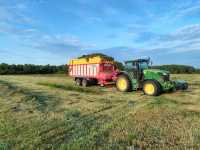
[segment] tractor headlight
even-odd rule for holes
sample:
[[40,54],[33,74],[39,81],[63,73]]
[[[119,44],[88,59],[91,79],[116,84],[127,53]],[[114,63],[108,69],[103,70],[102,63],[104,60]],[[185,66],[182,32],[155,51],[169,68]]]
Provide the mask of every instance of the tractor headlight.
[[163,81],[170,81],[170,75],[165,73],[161,76],[161,77]]
[[161,74],[164,76],[165,76],[168,74],[166,73]]

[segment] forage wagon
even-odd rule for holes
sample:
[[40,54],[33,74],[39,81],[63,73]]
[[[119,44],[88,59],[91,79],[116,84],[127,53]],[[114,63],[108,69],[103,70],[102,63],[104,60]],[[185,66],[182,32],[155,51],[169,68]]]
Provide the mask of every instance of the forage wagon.
[[86,58],[74,59],[70,60],[68,67],[69,67],[69,76],[73,77],[77,85],[81,86],[86,86],[94,84],[99,84],[102,86],[103,86],[108,83],[113,81],[113,78],[116,74],[116,67],[114,61],[108,60],[105,58],[98,56],[94,56],[96,57]]

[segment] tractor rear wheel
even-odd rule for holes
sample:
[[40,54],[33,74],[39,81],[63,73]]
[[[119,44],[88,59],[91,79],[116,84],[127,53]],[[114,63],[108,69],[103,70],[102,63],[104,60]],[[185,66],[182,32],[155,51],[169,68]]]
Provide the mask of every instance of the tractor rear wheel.
[[146,81],[145,81],[143,85],[143,90],[144,94],[151,96],[157,96],[161,94],[161,88],[160,84],[156,81],[150,80]]
[[124,75],[120,75],[117,79],[116,84],[117,89],[122,92],[126,92],[131,91],[131,82],[128,78],[128,77]]
[[81,86],[82,84],[82,80],[79,78],[78,78],[75,80],[76,84],[76,85]]

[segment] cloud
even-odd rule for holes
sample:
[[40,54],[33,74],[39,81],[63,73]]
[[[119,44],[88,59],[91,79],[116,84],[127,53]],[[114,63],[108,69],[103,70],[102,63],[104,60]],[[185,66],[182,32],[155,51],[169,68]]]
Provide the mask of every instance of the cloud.
[[[69,54],[67,55],[72,55],[80,52],[85,49],[89,49],[96,46],[93,44],[86,44],[85,42],[81,42],[78,38],[67,34],[53,33],[55,34],[49,33],[47,33],[40,31],[40,29],[34,27],[34,22],[33,18],[30,17],[29,12],[30,7],[26,6],[29,4],[33,4],[31,3],[21,3],[11,4],[6,2],[2,2],[0,6],[0,33],[9,34],[7,35],[13,36],[20,41],[20,46],[29,48],[33,48],[41,51],[45,51],[57,55],[62,55],[65,53]],[[41,4],[46,4],[44,0],[40,0],[38,1],[34,1],[34,3]]]
[[137,37],[135,37],[133,41],[137,43],[144,43],[148,41],[150,41],[154,39],[159,36],[161,36],[159,34],[148,31],[142,31],[144,32],[140,31],[142,32],[137,33]]
[[167,3],[167,4],[171,4],[167,7],[168,9],[162,12],[156,13],[151,13],[154,24],[161,24],[166,25],[164,26],[171,24],[169,25],[174,25],[178,23],[179,21],[183,21],[183,22],[188,19],[189,20],[191,20],[191,17],[199,17],[200,9],[200,2],[198,1],[189,0],[187,1],[178,0],[176,1],[172,1],[171,3]]
[[149,49],[160,50],[165,49],[165,51],[172,52],[176,52],[195,51],[200,51],[200,24],[195,24],[187,26],[178,29],[174,32],[167,34],[163,35],[159,35],[153,39],[148,42],[147,42],[149,46]]
[[183,64],[188,65],[188,64],[192,65],[196,67],[200,67],[200,61],[199,57],[200,55],[200,51],[188,51],[180,52],[168,53],[169,48],[165,49],[161,49],[157,50],[151,49],[143,49],[135,47],[130,47],[120,46],[118,47],[114,47],[106,49],[102,49],[94,51],[95,52],[100,52],[104,53],[113,57],[117,60],[123,62],[127,60],[131,60],[139,58],[150,57],[153,61],[154,65],[167,64]]
[[189,16],[199,13],[200,13],[200,2],[196,1],[198,2],[193,2],[187,3],[184,5],[181,6],[183,7],[180,7],[178,12],[176,16],[178,17],[182,17]]
[[199,66],[200,60],[199,61],[200,51],[200,24],[193,24],[191,25],[185,26],[178,29],[172,32],[164,34],[152,33],[150,31],[146,33],[142,32],[138,32],[138,36],[134,36],[134,42],[138,41],[140,43],[144,43],[139,46],[134,47],[126,46],[117,46],[115,47],[102,50],[97,50],[97,52],[102,52],[109,55],[113,56],[117,59],[121,61],[123,61],[129,59],[133,59],[139,57],[145,56],[149,56],[153,58],[157,64],[167,64],[171,63],[184,64],[190,64],[195,66]]
[[34,40],[36,44],[32,46],[35,48],[47,51],[53,53],[54,53],[57,55],[62,55],[68,53],[69,55],[71,54],[75,54],[79,53],[84,50],[87,49],[89,49],[95,47],[95,45],[91,44],[86,44],[82,42],[77,38],[72,36],[66,35],[55,35],[43,34],[39,34],[40,38],[38,39],[32,39]]
[[164,40],[171,41],[175,41],[179,40],[184,41],[189,41],[193,40],[198,39],[200,38],[200,24],[192,24],[194,25],[185,26],[175,31],[175,32],[165,36],[164,39]]
[[50,54],[61,56],[65,55],[74,56],[79,54],[80,53],[84,53],[84,50],[94,48],[96,45],[83,42],[78,38],[70,35],[64,34],[51,34],[38,31],[40,30],[32,29],[29,29],[25,30],[18,30],[15,32],[12,31],[11,33],[15,35],[20,41],[21,46],[33,49],[39,50],[45,52],[52,53]]
[[32,34],[32,33],[36,31],[36,29],[32,28],[18,28],[14,26],[10,25],[6,23],[2,23],[4,22],[0,23],[0,33],[5,33],[18,36],[28,36]]
[[[124,14],[129,15],[131,14],[133,20],[136,20],[136,14],[132,12],[139,9],[137,7],[135,2],[131,0],[126,0],[126,2],[122,2],[118,1],[117,3],[113,0],[107,0],[102,3],[102,1],[100,0],[88,0],[84,1],[80,0],[69,0],[66,4],[61,6],[58,4],[60,9],[66,14],[75,16],[77,17],[73,19],[79,19],[82,21],[94,23],[99,23],[107,25],[108,29],[113,27],[118,28],[125,25],[125,22],[123,22],[123,18],[121,16]],[[137,17],[137,21],[139,17]]]
[[[150,31],[145,25],[135,24],[131,26],[129,25],[128,31],[126,31],[126,34],[130,34],[130,37],[134,38],[133,39],[133,46],[135,45],[135,47],[128,46],[124,45],[125,46],[118,46],[104,50],[98,50],[98,52],[104,52],[108,54],[112,55],[117,52],[120,56],[121,57],[115,56],[120,59],[120,57],[124,58],[130,58],[130,56],[136,56],[145,55],[149,53],[151,54],[162,55],[166,55],[183,53],[187,53],[191,52],[198,51],[200,52],[200,24],[194,24],[182,27],[172,32],[163,34]],[[111,38],[111,39],[120,37],[119,36],[119,32],[118,34],[108,34],[107,38]],[[140,43],[137,45],[134,43]]]
[[26,3],[20,3],[18,2],[14,3],[14,1],[5,1],[0,3],[0,33],[4,33],[17,36],[30,36],[28,35],[35,31],[34,27],[34,19],[29,16],[29,8],[28,8]]
[[28,17],[29,9],[25,3],[13,3],[9,4],[6,2],[1,4],[0,5],[0,20],[1,22],[5,22],[11,24],[29,24],[29,25],[33,23],[34,22],[32,18],[29,15]]

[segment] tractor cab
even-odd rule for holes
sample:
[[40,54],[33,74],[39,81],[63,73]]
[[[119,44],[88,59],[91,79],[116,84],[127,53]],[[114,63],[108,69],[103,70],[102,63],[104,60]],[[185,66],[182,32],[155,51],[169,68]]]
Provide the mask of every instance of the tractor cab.
[[142,70],[150,68],[149,67],[150,59],[135,59],[137,60],[130,61],[126,61],[125,63],[125,67],[128,71],[130,69],[133,70],[131,69],[139,71]]
[[142,80],[143,80],[143,71],[150,68],[149,63],[150,65],[150,59],[135,59],[137,60],[127,61],[125,63],[125,71],[129,73],[127,74],[133,75],[131,76],[139,82]]

